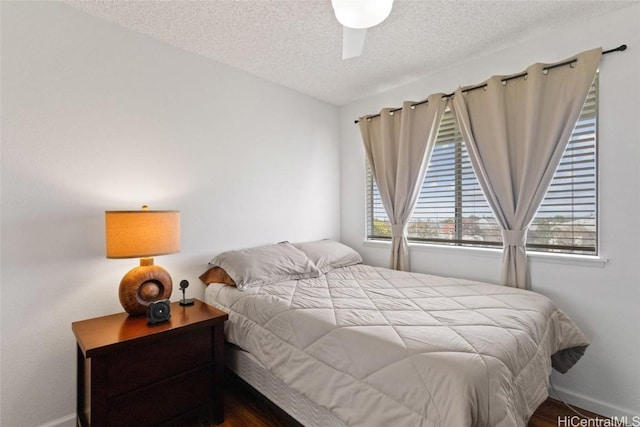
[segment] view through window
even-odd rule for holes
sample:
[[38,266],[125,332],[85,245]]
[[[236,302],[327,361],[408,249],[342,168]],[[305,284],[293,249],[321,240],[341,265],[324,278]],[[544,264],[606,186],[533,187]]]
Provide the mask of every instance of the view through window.
[[[420,196],[408,225],[408,241],[463,246],[502,247],[500,230],[481,190],[470,162],[465,145],[452,113],[448,109],[443,116],[438,136],[421,190]],[[535,251],[597,255],[597,91],[597,73],[563,157],[544,200],[529,229],[527,239],[527,249]],[[369,239],[391,239],[390,223],[382,204],[378,190],[368,168],[367,181],[367,222]]]

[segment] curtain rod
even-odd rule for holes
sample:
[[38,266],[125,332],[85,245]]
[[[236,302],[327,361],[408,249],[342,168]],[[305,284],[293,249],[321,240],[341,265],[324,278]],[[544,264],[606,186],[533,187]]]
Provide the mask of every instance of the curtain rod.
[[[543,68],[544,73],[548,70],[567,65],[571,65],[578,60],[574,59],[572,60],[566,61],[548,66]],[[615,52],[621,52],[627,50],[627,44],[622,44],[616,48],[610,49],[602,52],[603,55]],[[504,83],[510,80],[522,77],[528,74],[525,72],[502,79],[503,84]],[[462,90],[462,93],[484,88],[488,85],[486,83],[480,85],[471,87],[467,89]],[[426,99],[410,105],[413,106],[411,107],[423,104],[429,101]],[[451,98],[454,94],[453,92],[442,96],[442,98]],[[392,109],[388,112],[394,112],[402,110],[400,106],[399,108]],[[379,112],[378,114],[367,116],[367,118],[372,118],[380,116]],[[356,124],[360,123],[357,118],[354,122]]]

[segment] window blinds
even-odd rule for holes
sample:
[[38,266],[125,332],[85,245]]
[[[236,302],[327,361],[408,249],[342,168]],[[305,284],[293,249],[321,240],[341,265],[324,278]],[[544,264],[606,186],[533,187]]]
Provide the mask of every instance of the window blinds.
[[[408,226],[408,237],[409,241],[465,246],[502,247],[500,230],[479,186],[467,154],[466,147],[451,112],[447,111],[443,116],[438,136],[416,206]],[[537,251],[593,254],[597,254],[597,73],[560,164],[539,210],[530,226],[527,239],[527,248]],[[367,178],[367,195],[368,239],[391,239],[390,224],[371,174],[368,167]]]

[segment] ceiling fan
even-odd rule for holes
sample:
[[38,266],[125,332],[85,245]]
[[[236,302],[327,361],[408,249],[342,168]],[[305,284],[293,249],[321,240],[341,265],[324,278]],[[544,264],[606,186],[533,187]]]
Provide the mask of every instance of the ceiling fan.
[[385,20],[389,15],[393,4],[393,0],[332,0],[332,5],[337,19],[343,26],[343,47],[342,58],[347,59],[360,56],[363,50],[367,29],[379,24]]

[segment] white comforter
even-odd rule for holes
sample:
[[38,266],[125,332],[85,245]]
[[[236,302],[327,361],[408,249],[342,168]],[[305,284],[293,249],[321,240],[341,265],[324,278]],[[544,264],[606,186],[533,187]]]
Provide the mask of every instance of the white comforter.
[[[544,296],[523,290],[469,281],[357,265],[333,270],[318,278],[283,282],[240,291],[232,287],[213,284],[206,289],[206,301],[230,313],[225,332],[227,340],[252,353],[265,367],[291,387],[329,410],[350,426],[434,426],[445,427],[490,426],[526,426],[529,417],[546,397],[552,355],[560,350],[586,346],[589,342],[568,317]],[[576,361],[582,353],[578,352],[573,357]]]

